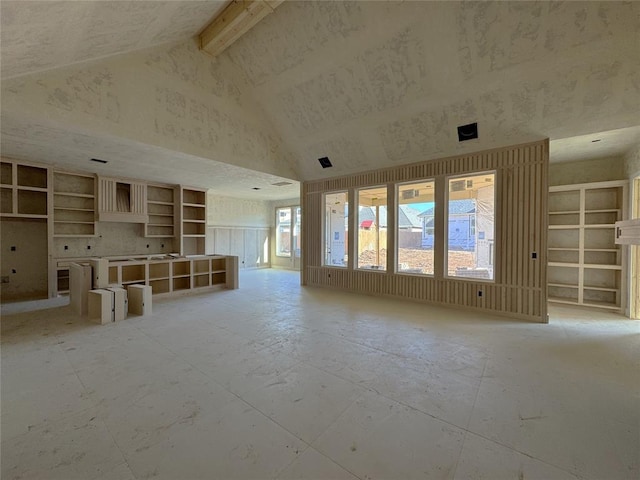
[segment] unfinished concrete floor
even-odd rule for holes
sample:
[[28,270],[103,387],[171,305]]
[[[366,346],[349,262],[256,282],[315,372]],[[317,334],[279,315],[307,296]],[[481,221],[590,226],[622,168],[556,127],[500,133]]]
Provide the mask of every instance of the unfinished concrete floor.
[[638,392],[640,323],[612,314],[553,307],[551,325],[532,324],[491,316],[320,289],[300,289],[296,273],[272,270],[243,272],[240,289],[154,301],[154,314],[101,327],[70,316],[68,307],[4,316],[2,325],[2,479],[109,479],[158,478],[175,480],[244,478],[376,479],[443,478],[468,479],[637,479],[640,450]]

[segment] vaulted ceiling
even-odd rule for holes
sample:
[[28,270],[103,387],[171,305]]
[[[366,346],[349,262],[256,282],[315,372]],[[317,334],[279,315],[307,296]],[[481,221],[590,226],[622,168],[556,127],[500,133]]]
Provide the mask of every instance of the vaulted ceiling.
[[[338,2],[286,1],[215,59],[198,51],[194,38],[227,3],[218,1],[146,2],[29,2],[4,0],[2,4],[2,155],[72,167],[215,188],[223,194],[280,199],[295,192],[271,186],[283,178],[314,179],[425,160],[550,137],[553,162],[622,155],[640,143],[640,2]],[[458,143],[456,126],[477,121],[479,139]],[[88,165],[86,159],[103,155],[111,162],[103,167]],[[324,171],[316,160],[329,155],[334,166]],[[249,192],[254,183],[263,190]]]

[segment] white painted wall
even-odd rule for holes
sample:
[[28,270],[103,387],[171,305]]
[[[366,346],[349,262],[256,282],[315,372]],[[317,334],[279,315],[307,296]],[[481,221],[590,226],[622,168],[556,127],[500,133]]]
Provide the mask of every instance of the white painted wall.
[[625,171],[627,178],[631,179],[635,177],[640,175],[640,143],[635,148],[629,151],[625,156],[624,161],[625,167]]
[[106,222],[96,222],[96,236],[87,238],[54,238],[52,254],[54,258],[70,258],[104,256],[139,255],[148,255],[162,253],[174,253],[179,251],[179,241],[172,238],[144,238],[144,224]]
[[255,227],[269,227],[272,222],[270,215],[270,207],[268,201],[233,198],[217,195],[210,192],[207,196],[207,226],[214,226]]
[[[0,275],[8,278],[9,282],[0,285],[0,295],[2,302],[41,298],[47,298],[48,290],[47,223],[43,220],[31,221],[3,218],[0,224]],[[15,246],[15,250],[10,249]]]
[[550,163],[549,168],[549,182],[550,186],[586,183],[602,181],[619,180],[627,178],[625,174],[625,160],[621,157],[604,158],[573,162]]
[[232,198],[208,193],[207,198],[207,210],[206,253],[213,254],[235,255],[239,257],[239,268],[262,268],[270,266],[270,248],[269,244],[270,232],[270,225],[269,214],[271,209],[268,201]]

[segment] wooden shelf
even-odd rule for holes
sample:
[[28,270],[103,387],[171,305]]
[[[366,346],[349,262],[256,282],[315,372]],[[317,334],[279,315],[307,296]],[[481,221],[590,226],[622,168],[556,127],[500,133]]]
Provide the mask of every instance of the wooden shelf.
[[567,288],[573,288],[575,289],[580,288],[576,285],[569,284],[553,283],[548,283],[548,286],[552,287]]
[[82,208],[61,207],[54,207],[54,212],[55,210],[68,211],[77,211],[90,212],[94,212],[94,209]]
[[74,193],[68,192],[54,192],[54,195],[59,196],[73,197],[84,198],[91,198],[91,199],[95,198],[95,195],[91,194]]
[[550,266],[557,267],[563,267],[576,268],[580,265],[578,263],[560,262],[548,262],[549,267]]

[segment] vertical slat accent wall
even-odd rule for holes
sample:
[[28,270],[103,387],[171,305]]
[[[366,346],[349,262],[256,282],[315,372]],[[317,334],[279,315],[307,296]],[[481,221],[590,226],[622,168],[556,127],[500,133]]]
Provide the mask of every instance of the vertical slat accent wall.
[[103,178],[99,178],[100,186],[98,190],[99,194],[99,210],[107,212],[117,212],[116,201],[116,183],[111,180]]
[[[403,298],[437,304],[447,304],[541,322],[547,322],[546,266],[547,255],[548,140],[365,173],[302,183],[303,231],[303,259],[302,280],[304,285],[329,287],[369,294]],[[491,282],[435,276],[419,276],[398,274],[392,271],[377,272],[322,266],[324,212],[323,195],[330,192],[425,179],[436,179],[436,185],[446,185],[444,178],[486,171],[496,171],[495,250],[495,281]],[[349,209],[352,216],[356,209]]]
[[132,213],[145,214],[147,213],[147,205],[146,184],[140,183],[132,183],[131,186],[132,189],[131,196],[132,201],[131,208]]

